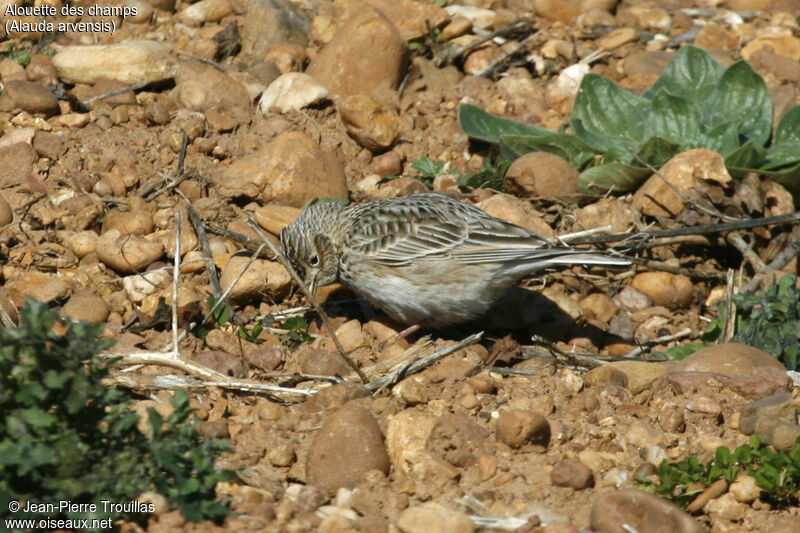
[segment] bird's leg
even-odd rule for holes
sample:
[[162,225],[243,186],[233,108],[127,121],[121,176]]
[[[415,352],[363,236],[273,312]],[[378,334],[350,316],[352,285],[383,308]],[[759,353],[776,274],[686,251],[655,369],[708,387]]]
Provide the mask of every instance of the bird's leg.
[[404,339],[410,335],[417,331],[421,328],[421,324],[415,324],[408,327],[392,336],[381,344],[379,348],[381,352],[386,346],[390,345],[399,340]]

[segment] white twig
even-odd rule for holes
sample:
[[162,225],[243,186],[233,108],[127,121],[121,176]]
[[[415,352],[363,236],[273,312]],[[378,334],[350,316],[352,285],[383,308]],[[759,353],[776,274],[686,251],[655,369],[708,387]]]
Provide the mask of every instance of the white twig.
[[480,340],[483,336],[483,332],[479,332],[468,337],[451,346],[442,349],[432,354],[410,362],[404,365],[399,369],[387,375],[368,383],[365,387],[376,395],[386,388],[393,386],[396,382],[429,366],[446,356],[464,347],[472,344]]

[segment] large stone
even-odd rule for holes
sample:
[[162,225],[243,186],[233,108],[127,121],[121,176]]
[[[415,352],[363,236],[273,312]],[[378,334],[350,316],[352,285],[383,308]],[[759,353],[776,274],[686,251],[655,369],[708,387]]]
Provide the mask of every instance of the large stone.
[[307,36],[310,26],[310,22],[300,9],[287,0],[251,0],[247,3],[240,32],[242,47],[238,59],[247,62],[254,62],[263,61],[270,47],[277,43],[285,43],[297,45],[304,48],[307,44]]
[[348,195],[344,170],[334,155],[322,150],[310,137],[298,132],[290,132],[279,136],[266,146],[242,158],[225,168],[220,175],[213,179],[219,193],[226,198],[245,197],[297,207],[301,207],[310,199],[316,197],[326,197],[347,198]]
[[398,518],[396,524],[397,528],[403,533],[471,533],[475,532],[475,526],[468,516],[461,512],[449,509],[436,502],[429,502],[418,506],[410,507],[402,512]]
[[[720,189],[728,186],[732,179],[725,166],[721,155],[708,149],[695,149],[675,155],[660,169],[665,179],[689,198],[696,198],[701,190],[711,197],[721,196]],[[661,176],[653,175],[634,194],[631,204],[632,208],[650,216],[675,216],[683,210],[685,201]]]
[[20,142],[0,148],[0,188],[4,188],[11,187],[22,184],[33,172],[33,165],[36,159],[36,153],[30,144]]
[[445,10],[437,5],[409,0],[337,0],[336,4],[337,12],[340,20],[345,20],[371,6],[375,7],[391,21],[405,40],[410,41],[422,38],[428,35],[431,29],[440,27],[447,21],[449,17]]
[[621,524],[627,524],[632,530],[655,533],[706,533],[706,529],[678,507],[669,501],[637,489],[627,489],[610,493],[598,499],[592,507],[590,515],[590,528],[599,533],[612,533],[622,532]]
[[754,347],[739,343],[728,343],[707,347],[692,354],[674,365],[671,372],[714,372],[730,376],[749,375],[756,369],[760,367],[774,368],[785,371],[783,365],[773,356]]
[[[229,298],[233,300],[247,301],[261,298],[267,295],[273,296],[286,294],[291,283],[291,279],[285,268],[277,262],[260,259],[256,259],[238,280],[229,294]],[[227,290],[248,262],[249,258],[243,255],[231,257],[220,274],[220,285],[223,290]]]
[[19,110],[26,111],[30,113],[41,113],[47,115],[53,115],[59,111],[58,103],[58,99],[48,88],[41,84],[29,81],[23,81],[8,81],[3,84],[2,93],[0,93],[0,111],[12,111]]
[[316,433],[309,450],[306,462],[306,482],[332,494],[340,487],[352,487],[360,481],[365,473],[371,470],[377,470],[388,474],[390,464],[380,429],[377,422],[370,412],[364,408],[356,405],[345,405],[328,418],[321,429]]
[[250,97],[246,89],[242,84],[226,74],[210,66],[195,62],[183,62],[179,67],[175,76],[176,86],[174,91],[181,104],[190,109],[197,111],[207,111],[213,109],[231,114],[236,117],[248,116],[250,112]]
[[69,282],[62,277],[55,277],[45,273],[37,271],[31,271],[25,273],[20,277],[6,284],[9,296],[16,306],[19,307],[24,303],[25,298],[29,297],[43,303],[49,303],[64,298],[68,293],[70,286]]
[[177,63],[170,53],[170,47],[164,43],[146,40],[135,40],[117,44],[105,45],[71,46],[64,48],[53,57],[53,65],[62,80],[72,83],[83,83],[92,84],[102,78],[108,78],[131,84],[154,82],[173,78]]
[[332,93],[347,96],[359,94],[374,95],[382,102],[381,95],[396,88],[404,73],[406,60],[406,44],[396,27],[379,11],[369,6],[346,21],[308,66],[306,73],[330,89]]

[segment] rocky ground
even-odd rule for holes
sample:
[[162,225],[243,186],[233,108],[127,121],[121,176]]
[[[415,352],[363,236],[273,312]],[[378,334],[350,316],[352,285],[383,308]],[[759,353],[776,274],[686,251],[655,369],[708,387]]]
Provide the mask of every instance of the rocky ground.
[[[0,216],[2,256],[0,303],[12,322],[26,295],[60,308],[63,316],[104,323],[118,353],[161,352],[169,345],[176,214],[180,214],[181,269],[177,299],[181,327],[202,318],[216,289],[203,258],[212,255],[223,291],[235,282],[262,239],[246,220],[252,217],[272,241],[314,196],[366,200],[434,190],[471,200],[488,212],[549,237],[599,227],[618,233],[713,222],[655,177],[634,195],[601,197],[578,193],[576,172],[558,158],[538,155],[512,167],[504,183],[507,192],[459,189],[458,176],[479,171],[491,153],[486,144],[470,142],[456,121],[459,103],[473,103],[497,115],[554,129],[567,124],[577,85],[564,70],[580,61],[632,91],[649,89],[678,47],[692,41],[725,65],[745,57],[766,81],[778,115],[800,102],[798,1],[687,0],[466,0],[462,6],[401,0],[199,0],[134,0],[93,3],[73,2],[63,15],[61,0],[36,2],[57,9],[56,16],[13,10],[14,0],[1,0],[4,28],[0,33]],[[749,477],[704,491],[687,514],[665,500],[632,489],[635,477],[654,478],[652,465],[693,455],[708,461],[719,446],[737,447],[754,431],[784,450],[800,432],[795,419],[798,390],[775,357],[736,343],[712,347],[677,363],[651,353],[699,337],[726,292],[726,269],[737,273],[730,285],[740,289],[797,237],[790,226],[769,226],[731,236],[695,235],[662,240],[635,253],[652,264],[621,273],[575,268],[531,280],[511,303],[471,330],[392,337],[401,329],[337,286],[319,291],[340,341],[372,381],[414,358],[443,350],[482,328],[483,338],[442,357],[438,362],[379,391],[359,384],[314,312],[307,313],[308,331],[289,330],[281,317],[257,333],[258,343],[240,337],[239,325],[210,323],[204,342],[191,333],[179,346],[194,376],[229,382],[228,388],[206,387],[192,391],[204,432],[229,438],[235,450],[220,461],[238,477],[217,490],[232,497],[234,514],[222,525],[187,523],[178,512],[159,508],[146,524],[149,531],[202,530],[463,532],[491,528],[522,531],[799,531],[797,507],[779,508],[764,499]],[[687,193],[700,183],[718,208],[737,217],[794,213],[794,199],[782,186],[753,174],[733,181],[716,153],[698,149],[675,157],[661,171]],[[285,269],[266,254],[249,266],[227,298],[241,326],[250,333],[262,316],[304,304]],[[127,373],[127,385],[143,396],[136,409],[169,410],[170,390],[152,390],[159,377],[178,372],[162,363]],[[424,158],[448,164],[426,186],[411,165]],[[254,394],[253,381],[296,390]],[[789,417],[780,431],[773,429],[775,404]],[[193,214],[208,234],[206,251],[193,225]],[[531,342],[531,332],[555,341],[552,349]],[[476,39],[497,29],[501,38],[472,47]],[[646,349],[633,360],[613,361],[641,345]],[[124,18],[108,7],[130,7]],[[781,269],[796,274],[796,260]]]

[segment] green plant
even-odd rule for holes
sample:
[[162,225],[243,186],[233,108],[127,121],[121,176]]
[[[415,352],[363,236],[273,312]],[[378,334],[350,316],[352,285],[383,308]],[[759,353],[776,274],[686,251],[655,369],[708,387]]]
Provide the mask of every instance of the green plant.
[[[789,370],[798,370],[800,350],[800,291],[797,287],[797,276],[785,275],[778,281],[769,285],[759,294],[750,293],[733,295],[733,302],[735,310],[734,334],[730,342],[737,342],[753,346],[773,355]],[[721,301],[718,313],[714,316],[701,337],[704,342],[683,344],[667,350],[666,354],[672,359],[681,359],[721,339],[725,322],[725,301]]]
[[284,321],[283,326],[288,332],[286,336],[282,341],[284,344],[294,346],[312,340],[311,336],[308,332],[309,325],[303,317],[299,316],[291,317]]
[[31,59],[31,54],[30,50],[15,50],[9,45],[4,52],[0,53],[0,59],[8,58],[16,62],[22,66],[26,66],[30,63]]
[[[104,387],[101,380],[109,374],[108,361],[97,355],[114,342],[97,338],[103,326],[61,319],[43,304],[30,300],[21,308],[21,326],[0,331],[0,499],[5,510],[9,501],[99,503],[104,500],[125,504],[147,490],[159,492],[189,520],[222,519],[228,512],[228,502],[215,500],[215,483],[230,477],[229,471],[214,468],[214,459],[229,447],[226,441],[204,438],[197,432],[187,394],[179,390],[172,399],[174,410],[165,421],[154,409],[149,411],[150,431],[144,434],[138,429],[139,416],[130,410],[132,397],[128,391]],[[60,514],[70,519],[108,517],[101,506],[92,512],[66,510]],[[13,518],[45,518],[42,514],[18,512]],[[112,518],[135,518],[134,511],[113,513]],[[46,518],[57,518],[49,511]]]
[[724,478],[728,483],[732,483],[740,472],[753,476],[759,486],[770,500],[781,505],[794,505],[797,501],[800,484],[800,437],[790,452],[775,452],[762,445],[758,436],[752,435],[748,444],[740,445],[733,453],[726,447],[721,447],[716,450],[714,459],[704,464],[692,455],[678,462],[662,461],[657,470],[658,483],[648,479],[636,481],[638,487],[673,501],[684,508],[700,493],[717,480]]
[[[456,167],[448,169],[448,163],[441,161],[434,161],[427,157],[425,157],[409,165],[420,173],[412,176],[432,188],[434,179],[439,175],[448,174],[456,178],[456,182],[459,187],[468,189],[489,188],[500,190],[504,188],[503,182],[505,174],[511,163],[501,157],[494,161],[487,157],[483,161],[481,170],[475,173],[461,174]],[[380,181],[384,182],[398,179],[398,175],[387,175]]]
[[752,170],[771,177],[796,194],[800,191],[800,105],[790,109],[779,121],[771,141],[773,104],[763,79],[744,61],[739,61],[725,69],[702,49],[688,45],[677,52],[661,76],[649,91],[641,95],[623,89],[605,77],[590,73],[584,77],[575,100],[569,124],[572,133],[559,132],[495,117],[477,107],[464,104],[459,107],[459,119],[462,129],[473,138],[499,145],[501,155],[512,161],[521,155],[533,151],[547,151],[563,157],[581,172],[579,183],[582,190],[593,192],[635,190],[651,173],[636,157],[658,168],[676,154],[694,148],[708,148],[721,153],[729,170],[738,175]]

